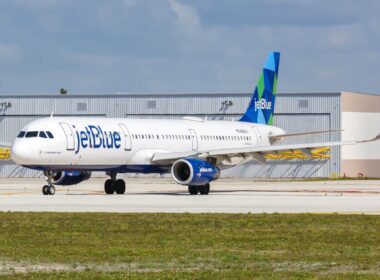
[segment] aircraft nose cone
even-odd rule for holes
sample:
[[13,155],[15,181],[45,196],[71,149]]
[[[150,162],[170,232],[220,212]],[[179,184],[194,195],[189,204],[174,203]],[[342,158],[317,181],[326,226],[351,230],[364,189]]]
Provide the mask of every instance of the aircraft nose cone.
[[29,150],[27,146],[20,143],[15,142],[12,146],[11,149],[11,160],[20,165],[26,164],[28,160],[29,158],[30,160],[30,152],[27,150]]

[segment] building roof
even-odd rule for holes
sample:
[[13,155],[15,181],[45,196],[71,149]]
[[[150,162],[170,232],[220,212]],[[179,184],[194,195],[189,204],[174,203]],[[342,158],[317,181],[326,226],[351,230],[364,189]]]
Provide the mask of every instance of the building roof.
[[[0,94],[0,98],[42,98],[72,98],[87,97],[102,98],[107,97],[112,98],[135,97],[145,97],[150,96],[154,97],[167,96],[232,96],[242,96],[246,97],[252,95],[252,93],[234,92],[207,92],[203,93],[197,92],[169,92],[165,93],[129,92],[119,92],[117,93],[71,93],[64,95],[56,93],[32,93],[10,94]],[[277,95],[298,96],[326,96],[324,95],[334,96],[341,95],[341,92],[282,92]]]

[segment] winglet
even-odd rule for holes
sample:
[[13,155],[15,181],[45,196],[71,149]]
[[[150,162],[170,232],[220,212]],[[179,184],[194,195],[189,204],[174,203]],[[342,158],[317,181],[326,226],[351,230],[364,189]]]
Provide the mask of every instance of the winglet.
[[380,140],[380,134],[377,135],[377,136],[371,139],[366,140],[356,141],[358,143],[366,143]]

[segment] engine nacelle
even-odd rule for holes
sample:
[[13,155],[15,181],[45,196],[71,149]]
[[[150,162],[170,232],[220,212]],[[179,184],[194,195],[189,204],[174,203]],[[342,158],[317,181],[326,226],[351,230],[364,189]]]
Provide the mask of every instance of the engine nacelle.
[[[86,180],[88,180],[91,176],[91,172],[75,171],[57,171],[59,172],[54,172],[54,177],[53,175],[52,183],[55,185],[61,185],[63,186],[74,185]],[[47,177],[45,174],[45,179],[47,179]]]
[[173,178],[178,184],[185,185],[203,185],[207,184],[212,181],[218,179],[220,175],[220,169],[208,162],[197,159],[188,158],[186,159],[181,159],[174,162],[172,166],[171,173]]

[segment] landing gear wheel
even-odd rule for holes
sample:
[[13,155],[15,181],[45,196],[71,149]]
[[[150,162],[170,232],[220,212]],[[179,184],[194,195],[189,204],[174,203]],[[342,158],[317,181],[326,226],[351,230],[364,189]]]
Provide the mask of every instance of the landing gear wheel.
[[43,173],[47,182],[48,185],[44,185],[42,189],[43,196],[44,195],[54,195],[56,190],[55,191],[55,187],[53,186],[54,172],[50,170],[45,170]]
[[188,187],[188,191],[190,195],[194,195],[198,194],[198,188],[197,186],[189,185]]
[[115,192],[115,188],[114,183],[111,179],[109,179],[105,181],[104,188],[106,194],[113,194]]
[[42,191],[43,195],[49,195],[49,187],[50,186],[46,185],[44,187],[43,185]]
[[210,190],[210,185],[208,184],[200,186],[198,188],[201,195],[208,195]]
[[126,189],[125,183],[124,180],[120,179],[119,179],[114,183],[116,194],[124,194]]
[[49,193],[47,194],[51,195],[54,195],[55,193],[55,187],[54,186],[50,186],[49,189]]

